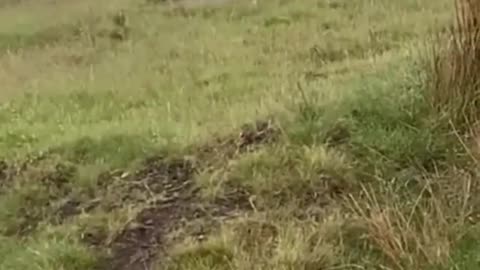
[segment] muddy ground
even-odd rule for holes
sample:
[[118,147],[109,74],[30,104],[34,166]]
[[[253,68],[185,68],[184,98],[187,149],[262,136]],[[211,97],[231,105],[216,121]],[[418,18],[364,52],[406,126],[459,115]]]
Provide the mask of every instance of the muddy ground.
[[139,209],[136,215],[121,229],[108,238],[106,230],[96,230],[94,226],[82,233],[81,240],[101,254],[108,254],[107,258],[101,259],[96,269],[109,270],[137,270],[152,269],[152,264],[161,265],[163,256],[168,256],[167,251],[172,242],[180,241],[184,237],[195,236],[200,242],[223,221],[251,210],[250,193],[243,187],[230,185],[225,188],[225,192],[215,198],[205,198],[202,194],[201,186],[194,180],[198,173],[207,171],[213,168],[219,169],[227,165],[229,161],[244,153],[254,151],[267,144],[273,143],[279,137],[279,131],[271,121],[259,121],[252,125],[246,125],[236,134],[224,137],[214,137],[205,145],[191,147],[186,154],[173,156],[163,155],[147,158],[134,173],[118,170],[101,173],[92,189],[76,190],[74,185],[75,165],[64,161],[50,158],[48,153],[28,160],[22,163],[8,164],[4,162],[0,163],[0,192],[15,189],[15,185],[33,187],[35,191],[25,197],[20,210],[16,213],[18,222],[14,223],[2,233],[12,236],[24,237],[34,232],[39,225],[47,223],[58,225],[67,222],[82,213],[99,213],[108,214],[130,207]]
[[[187,225],[188,222],[201,219],[209,225],[214,225],[215,221],[234,216],[240,212],[250,210],[249,193],[233,186],[226,196],[213,201],[207,201],[200,196],[200,189],[194,182],[195,174],[204,169],[217,159],[232,158],[236,155],[248,151],[252,151],[260,145],[272,142],[278,133],[269,122],[259,122],[254,126],[248,126],[243,129],[237,138],[230,137],[222,139],[217,139],[214,143],[197,148],[197,152],[187,158],[154,157],[147,160],[142,168],[123,181],[135,183],[131,188],[140,188],[141,192],[148,193],[152,199],[148,204],[135,218],[109,245],[112,253],[111,257],[101,262],[98,269],[126,270],[151,269],[152,261],[158,264],[159,256],[165,256],[169,243],[165,236]],[[201,240],[205,236],[207,228],[201,228],[194,232]],[[127,193],[132,194],[133,190]]]

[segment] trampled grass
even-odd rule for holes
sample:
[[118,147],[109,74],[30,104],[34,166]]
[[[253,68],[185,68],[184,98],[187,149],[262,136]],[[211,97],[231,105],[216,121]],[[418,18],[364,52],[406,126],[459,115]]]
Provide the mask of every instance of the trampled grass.
[[[452,1],[316,0],[227,1],[219,5],[178,8],[178,4],[130,1],[25,1],[0,2],[0,154],[7,163],[0,165],[0,269],[137,269],[141,264],[150,269],[365,269],[375,266],[392,269],[474,269],[478,246],[475,233],[478,205],[475,166],[463,135],[452,132],[447,121],[432,112],[424,95],[430,73],[420,63],[423,43],[453,22],[454,8]],[[242,125],[273,118],[274,128],[247,132]],[[199,194],[183,194],[178,178],[200,189]],[[124,16],[126,24],[115,23],[113,17]],[[161,156],[160,160],[148,161],[149,156]]]

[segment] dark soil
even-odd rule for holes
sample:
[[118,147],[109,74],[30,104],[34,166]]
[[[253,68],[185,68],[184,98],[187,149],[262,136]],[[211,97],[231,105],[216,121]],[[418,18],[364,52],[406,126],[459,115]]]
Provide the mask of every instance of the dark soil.
[[[19,222],[6,229],[2,233],[23,237],[35,231],[38,224],[46,221],[52,224],[58,225],[79,214],[94,211],[108,213],[130,206],[145,206],[132,221],[113,237],[113,241],[101,224],[88,227],[81,236],[83,241],[100,251],[109,250],[110,257],[99,262],[97,269],[106,270],[122,270],[151,269],[152,263],[161,263],[171,242],[179,239],[172,239],[172,233],[181,231],[202,238],[223,220],[244,211],[250,210],[249,193],[239,187],[228,187],[223,196],[212,201],[207,201],[200,196],[200,191],[194,182],[195,175],[210,168],[221,168],[238,155],[247,152],[254,151],[262,145],[273,142],[277,137],[278,131],[270,121],[259,121],[252,125],[245,125],[239,133],[221,138],[215,137],[205,144],[188,149],[189,155],[184,157],[156,156],[148,159],[133,173],[117,170],[103,173],[99,176],[96,187],[92,190],[76,189],[72,182],[77,172],[75,164],[62,160],[60,155],[44,154],[19,162],[7,163],[0,160],[0,193],[13,191],[16,185],[29,188],[32,192],[23,198],[22,207],[17,213]],[[193,223],[203,225],[191,227]]]
[[[261,144],[272,142],[278,134],[270,122],[258,122],[254,125],[243,127],[238,137],[230,137],[215,140],[211,143],[196,149],[193,158],[170,159],[166,157],[157,157],[149,159],[145,162],[144,167],[128,178],[128,182],[136,184],[130,187],[150,196],[149,206],[139,213],[134,220],[123,229],[109,246],[112,256],[99,264],[98,269],[107,270],[139,270],[152,269],[152,263],[161,264],[162,257],[166,256],[167,248],[171,245],[167,235],[184,227],[192,221],[206,218],[212,220],[220,218],[227,218],[239,211],[250,210],[249,194],[243,190],[233,187],[227,195],[212,202],[206,202],[199,195],[199,189],[193,184],[193,178],[196,172],[214,164],[218,165],[218,161],[232,158],[237,154],[247,151],[251,151]],[[200,237],[204,234],[204,227],[195,233]],[[93,236],[88,241],[101,243]],[[127,194],[135,194],[134,189]],[[133,200],[127,196],[123,200]]]

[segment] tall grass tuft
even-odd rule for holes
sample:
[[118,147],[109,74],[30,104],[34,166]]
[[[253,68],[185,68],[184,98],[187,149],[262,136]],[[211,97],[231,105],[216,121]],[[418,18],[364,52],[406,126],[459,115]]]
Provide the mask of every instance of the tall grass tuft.
[[431,67],[428,78],[429,86],[428,97],[434,109],[438,112],[448,117],[457,128],[466,128],[478,121],[480,113],[480,33],[479,25],[480,19],[480,0],[455,0],[455,21],[451,28],[446,32],[446,36],[441,36],[432,43]]

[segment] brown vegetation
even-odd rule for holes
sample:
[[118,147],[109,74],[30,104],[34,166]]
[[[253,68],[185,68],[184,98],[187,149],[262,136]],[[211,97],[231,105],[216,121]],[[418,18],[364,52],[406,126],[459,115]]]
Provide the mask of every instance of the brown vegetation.
[[435,109],[448,115],[457,128],[465,128],[469,125],[474,124],[478,119],[480,112],[480,73],[480,30],[479,26],[480,18],[480,1],[474,0],[455,0],[455,16],[456,20],[454,26],[447,32],[446,36],[439,37],[439,40],[435,40],[433,46],[432,65],[429,79],[431,92],[428,94]]

